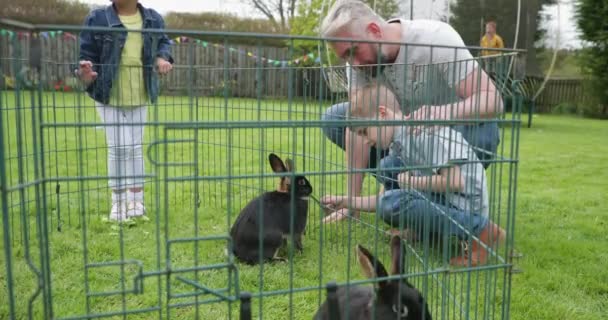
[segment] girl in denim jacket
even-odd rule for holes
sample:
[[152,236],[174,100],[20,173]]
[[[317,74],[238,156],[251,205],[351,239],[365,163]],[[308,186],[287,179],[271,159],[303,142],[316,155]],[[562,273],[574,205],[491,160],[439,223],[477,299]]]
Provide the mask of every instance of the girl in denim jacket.
[[153,9],[145,8],[135,0],[112,0],[112,4],[104,8],[92,10],[85,20],[85,27],[102,27],[116,29],[116,31],[100,31],[85,28],[80,35],[80,59],[77,74],[86,85],[88,94],[95,101],[97,110],[105,127],[106,139],[108,147],[108,172],[112,203],[109,216],[111,221],[122,221],[131,218],[144,216],[145,212],[143,192],[144,178],[144,164],[142,150],[142,143],[147,104],[156,102],[159,90],[157,74],[167,74],[172,68],[173,59],[170,54],[170,42],[165,34],[152,32],[138,32],[129,30],[156,29],[164,29],[164,19]]

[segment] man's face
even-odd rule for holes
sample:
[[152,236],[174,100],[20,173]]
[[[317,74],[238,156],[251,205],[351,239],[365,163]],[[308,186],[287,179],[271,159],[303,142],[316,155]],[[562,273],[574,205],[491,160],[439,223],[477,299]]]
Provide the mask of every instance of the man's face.
[[[389,63],[389,62],[386,56],[382,51],[382,46],[378,43],[354,42],[332,42],[331,45],[334,51],[338,57],[354,66],[369,66],[361,69],[371,72],[374,77],[378,68],[373,66],[379,63],[384,64]],[[342,38],[350,38],[354,40],[369,41],[378,41],[382,39],[381,35],[364,31],[360,34],[354,34],[350,32],[339,32],[335,37]]]

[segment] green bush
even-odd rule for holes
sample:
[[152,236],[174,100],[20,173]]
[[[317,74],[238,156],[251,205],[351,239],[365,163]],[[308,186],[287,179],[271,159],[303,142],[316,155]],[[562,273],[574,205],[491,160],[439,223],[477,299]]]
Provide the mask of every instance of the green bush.
[[564,102],[559,104],[552,109],[551,108],[551,113],[556,114],[579,115],[581,113],[580,110],[581,107],[577,104],[568,102]]
[[608,3],[604,0],[579,0],[576,6],[578,27],[581,31],[581,36],[590,46],[582,51],[581,60],[583,72],[589,77],[589,81],[585,86],[585,97],[584,106],[581,111],[585,116],[603,118],[608,118],[608,18]]

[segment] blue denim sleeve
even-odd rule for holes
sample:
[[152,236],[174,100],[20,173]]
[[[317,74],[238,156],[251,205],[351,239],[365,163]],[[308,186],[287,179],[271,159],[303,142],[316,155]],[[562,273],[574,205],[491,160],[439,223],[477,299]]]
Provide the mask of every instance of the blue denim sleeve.
[[94,40],[94,32],[86,29],[89,27],[94,26],[94,14],[92,11],[86,18],[84,24],[84,29],[80,33],[80,45],[79,60],[87,60],[93,63],[99,63],[99,56],[100,56],[98,44]]
[[[171,43],[168,37],[164,32],[160,37],[158,43],[158,51],[157,56],[162,58],[168,61],[173,64],[174,60],[172,56],[171,55]],[[164,29],[165,27],[164,21],[161,15],[155,12],[159,21],[159,29]]]

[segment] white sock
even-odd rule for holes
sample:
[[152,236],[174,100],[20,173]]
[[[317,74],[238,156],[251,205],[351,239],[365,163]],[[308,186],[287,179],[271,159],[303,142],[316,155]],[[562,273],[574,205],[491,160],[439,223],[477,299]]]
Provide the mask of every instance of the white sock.
[[112,191],[111,194],[112,199],[112,203],[123,202],[127,201],[126,200],[126,192],[116,192]]

